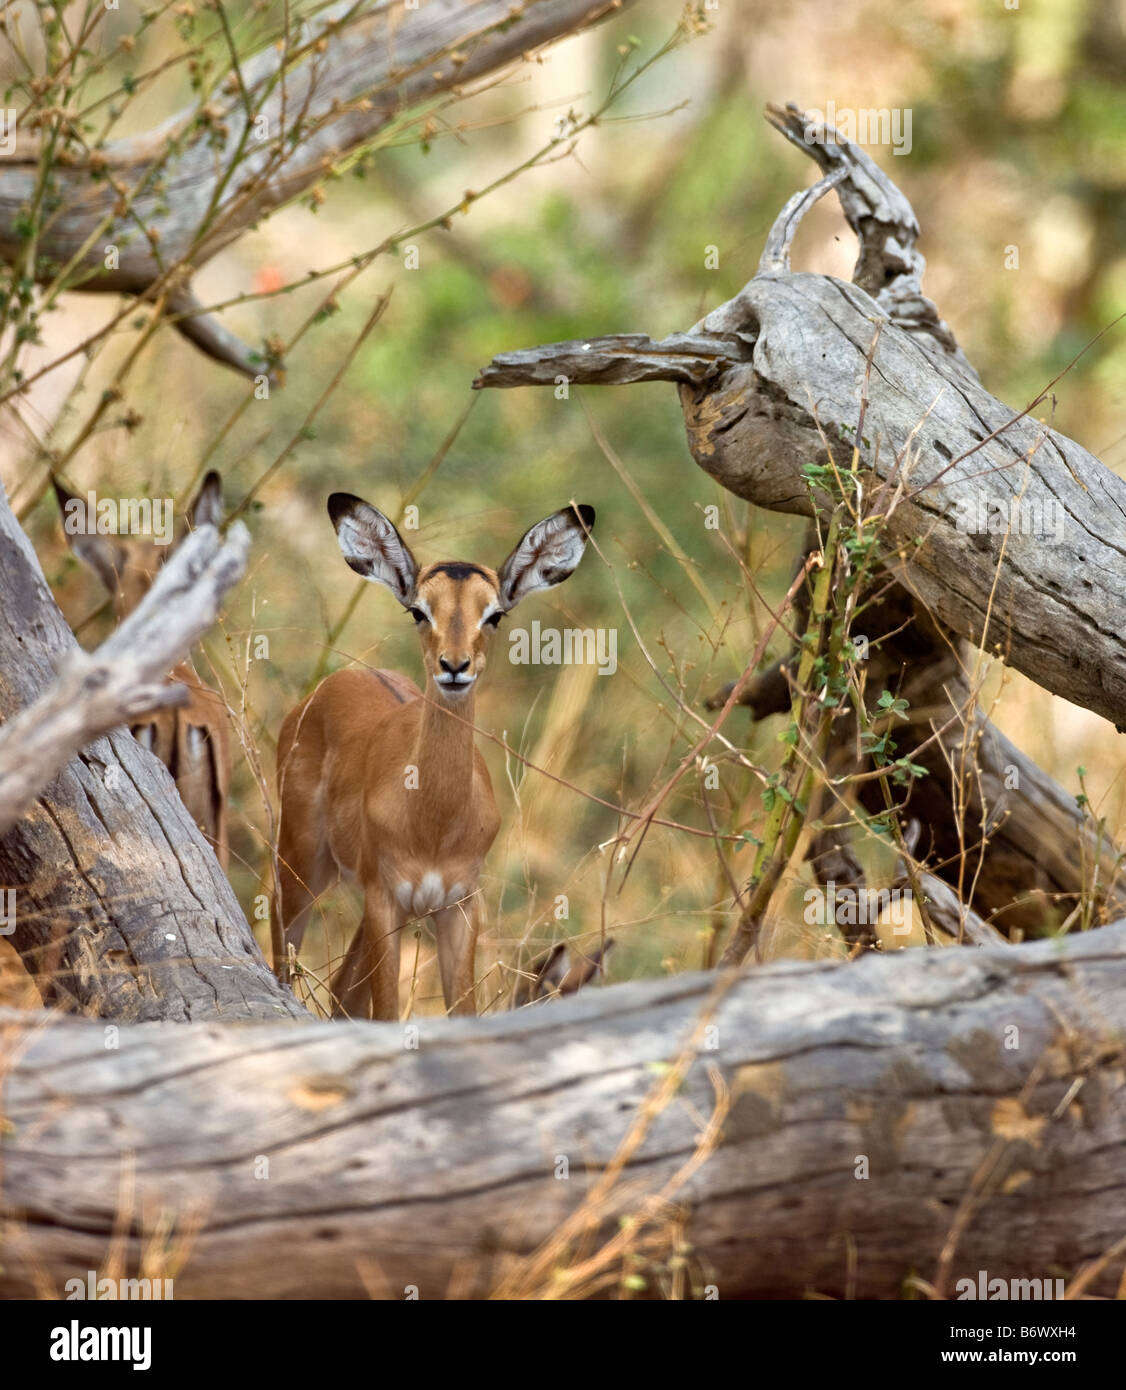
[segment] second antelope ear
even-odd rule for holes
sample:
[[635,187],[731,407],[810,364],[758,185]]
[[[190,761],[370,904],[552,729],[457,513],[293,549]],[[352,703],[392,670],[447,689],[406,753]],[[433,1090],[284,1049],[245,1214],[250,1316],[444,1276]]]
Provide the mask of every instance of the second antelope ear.
[[530,969],[534,973],[536,992],[549,992],[559,988],[566,973],[568,964],[566,946],[564,942],[558,942],[545,955],[532,962]]
[[595,519],[594,507],[583,504],[558,511],[529,529],[499,570],[500,601],[507,610],[528,595],[559,584],[569,577],[579,564]]
[[328,499],[328,511],[336,531],[339,545],[349,567],[362,576],[389,588],[401,604],[408,607],[413,599],[418,570],[414,556],[391,521],[377,509],[354,495],[334,492]]
[[208,523],[217,527],[223,522],[222,481],[220,474],[213,469],[207,473],[197,494],[189,507],[189,516],[192,530]]
[[52,481],[63,519],[63,527],[68,546],[76,557],[96,574],[110,594],[116,594],[122,557],[115,543],[97,532],[95,518],[87,516],[87,502],[66,490],[54,477]]

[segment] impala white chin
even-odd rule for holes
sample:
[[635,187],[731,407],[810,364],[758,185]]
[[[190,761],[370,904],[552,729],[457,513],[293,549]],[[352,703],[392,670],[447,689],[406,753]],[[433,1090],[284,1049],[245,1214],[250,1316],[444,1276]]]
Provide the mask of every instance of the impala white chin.
[[435,675],[434,681],[440,692],[447,701],[456,703],[465,698],[476,682],[477,676],[439,676]]

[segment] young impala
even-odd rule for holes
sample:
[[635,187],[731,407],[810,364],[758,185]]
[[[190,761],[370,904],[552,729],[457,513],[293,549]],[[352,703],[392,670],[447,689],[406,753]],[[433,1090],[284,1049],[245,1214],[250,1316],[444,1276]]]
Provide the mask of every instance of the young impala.
[[595,516],[591,506],[566,507],[530,528],[498,570],[467,562],[420,565],[386,516],[357,497],[336,492],[327,504],[346,562],[357,573],[388,588],[417,624],[426,676],[424,692],[396,671],[351,668],[328,677],[283,723],[278,744],[280,878],[274,913],[275,955],[299,949],[313,900],[341,873],[363,889],[363,918],[331,987],[337,1014],[362,1014],[368,996],[374,1019],[397,1019],[401,932],[407,922],[432,916],[444,1001],[450,1013],[475,1014],[474,963],[478,921],[477,892],[482,863],[500,825],[487,767],[474,742],[474,698],[492,634],[518,601],[569,578],[581,559]]
[[[173,777],[183,803],[213,847],[221,866],[226,869],[228,858],[227,802],[231,771],[231,754],[227,710],[223,699],[201,681],[188,661],[173,668],[168,680],[182,684],[189,689],[189,703],[184,707],[161,710],[130,727],[135,737],[164,763]],[[175,545],[161,545],[148,538],[98,534],[87,529],[75,532],[64,524],[67,541],[73,553],[96,573],[112,597],[115,618],[119,621],[132,612],[150,588],[157,571],[173,551]],[[191,529],[206,523],[218,525],[222,519],[221,479],[217,471],[208,473],[188,512]],[[65,520],[75,508],[83,509],[86,504],[55,481],[54,488]]]

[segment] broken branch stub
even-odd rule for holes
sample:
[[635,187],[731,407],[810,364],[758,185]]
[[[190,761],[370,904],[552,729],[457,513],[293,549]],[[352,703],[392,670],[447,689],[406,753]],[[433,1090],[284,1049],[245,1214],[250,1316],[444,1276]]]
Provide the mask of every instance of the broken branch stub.
[[[842,177],[836,188],[843,212],[859,243],[859,254],[851,282],[872,295],[894,325],[915,336],[926,351],[937,351],[944,360],[951,359],[976,378],[976,373],[959,349],[953,334],[921,288],[926,261],[917,248],[918,223],[909,200],[868,154],[822,122],[811,120],[794,102],[784,107],[769,103],[765,119],[787,139],[815,161],[828,177],[839,173]],[[800,209],[799,218],[808,210],[808,204]],[[778,221],[787,217],[785,208]]]
[[645,334],[617,334],[578,340],[571,340],[536,348],[500,354],[474,379],[474,389],[563,384],[625,385],[651,381],[666,381],[701,387],[719,378],[724,370],[747,356],[747,350],[735,335],[727,339],[710,335],[678,334],[654,342]]

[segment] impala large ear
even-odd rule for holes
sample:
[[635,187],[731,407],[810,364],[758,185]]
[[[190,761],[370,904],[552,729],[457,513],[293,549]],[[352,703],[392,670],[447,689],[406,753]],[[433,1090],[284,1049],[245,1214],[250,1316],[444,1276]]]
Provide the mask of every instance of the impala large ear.
[[87,516],[87,502],[66,490],[54,477],[52,481],[62,516],[64,533],[69,547],[77,558],[95,572],[107,590],[112,594],[116,593],[119,583],[119,573],[123,563],[123,554],[113,540],[90,529],[96,525],[95,518]]
[[417,561],[391,521],[383,514],[358,497],[344,493],[333,493],[328,500],[328,510],[337,534],[338,542],[348,565],[360,575],[389,588],[401,604],[408,607],[413,599],[418,571]]
[[528,595],[559,584],[572,574],[580,562],[595,519],[594,507],[583,504],[558,511],[529,529],[499,570],[500,602],[507,611]]
[[557,990],[567,972],[568,962],[566,944],[559,941],[543,955],[532,962],[529,968],[534,977],[532,997],[538,997]]
[[199,491],[189,507],[188,515],[193,531],[206,523],[219,527],[223,520],[222,483],[221,475],[216,470],[210,470],[204,478]]

